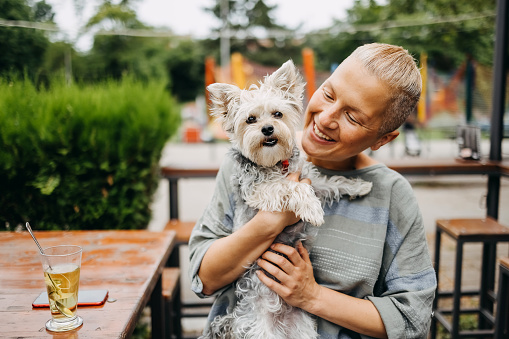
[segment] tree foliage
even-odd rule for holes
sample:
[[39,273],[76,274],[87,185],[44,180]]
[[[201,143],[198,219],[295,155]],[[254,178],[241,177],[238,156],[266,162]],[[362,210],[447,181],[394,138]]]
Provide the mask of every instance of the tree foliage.
[[[32,28],[6,27],[0,26],[0,75],[8,75],[14,73],[25,73],[32,78],[35,78],[43,61],[42,57],[49,44],[48,39],[43,31],[31,29]],[[20,21],[45,22],[52,22],[54,14],[50,5],[43,0],[35,3],[32,8],[27,0],[2,0],[0,3],[0,17],[5,20]]]
[[109,0],[105,0],[98,8],[97,12],[89,19],[85,26],[86,30],[96,32],[92,49],[81,61],[88,65],[86,72],[76,74],[78,78],[87,81],[96,81],[109,78],[118,79],[128,73],[133,75],[140,79],[145,80],[164,77],[163,59],[161,55],[163,51],[153,40],[125,35],[108,35],[107,33],[113,31],[122,31],[132,29],[143,29],[147,28],[138,18],[129,1],[122,1],[118,3],[113,3]]
[[460,2],[448,0],[389,0],[384,6],[373,0],[356,0],[352,8],[348,10],[347,20],[337,23],[329,30],[335,34],[310,35],[308,42],[318,52],[321,68],[328,68],[330,64],[340,62],[358,46],[371,42],[385,42],[403,46],[415,55],[425,52],[429,55],[429,59],[435,66],[444,70],[450,70],[459,66],[469,55],[481,63],[488,65],[492,63],[493,57],[495,0],[475,0],[464,2]]
[[[446,71],[457,68],[469,56],[482,64],[491,65],[493,57],[495,0],[472,0],[465,2],[446,0],[356,0],[347,12],[346,19],[337,22],[328,29],[308,34],[304,40],[295,39],[292,29],[279,24],[274,15],[277,8],[266,0],[228,0],[227,27],[232,35],[230,52],[241,52],[247,59],[269,66],[278,66],[290,58],[300,65],[302,48],[311,47],[315,52],[315,62],[318,69],[329,71],[333,65],[339,63],[357,47],[363,44],[376,41],[397,44],[405,47],[417,58],[423,52],[427,52],[429,62],[438,68]],[[44,78],[56,74],[64,74],[65,58],[72,61],[72,76],[81,81],[94,82],[108,78],[119,79],[127,73],[145,81],[155,78],[165,78],[170,89],[182,101],[192,100],[196,95],[203,92],[204,56],[211,55],[219,61],[220,43],[219,34],[223,28],[222,20],[215,30],[215,38],[200,40],[169,38],[152,38],[123,35],[107,35],[108,32],[127,30],[154,30],[140,21],[133,6],[137,0],[95,0],[99,5],[83,29],[95,34],[92,50],[82,53],[76,52],[72,43],[63,41],[49,42],[43,31],[16,27],[0,27],[0,73],[27,71],[32,78]],[[0,15],[3,19],[45,22],[51,22],[54,15],[50,6],[45,1],[31,2],[27,0],[5,0],[0,3]],[[216,0],[207,11],[221,20],[221,0]],[[73,0],[77,11],[83,10],[83,1]]]
[[[263,0],[242,0],[234,1],[230,0],[228,3],[228,10],[226,18],[227,27],[231,34],[230,45],[231,53],[238,52],[242,54],[251,60],[265,65],[278,66],[290,58],[297,62],[301,61],[301,45],[293,41],[291,34],[291,29],[283,25],[276,23],[272,13],[277,7],[277,5],[270,6]],[[217,0],[213,7],[206,9],[222,21],[223,18],[221,12],[221,4],[222,0]],[[216,51],[215,56],[219,58],[219,39],[206,41],[206,48],[212,51]],[[224,23],[214,30],[219,33],[223,27]]]
[[109,24],[113,28],[145,28],[146,26],[138,20],[136,13],[130,6],[130,1],[122,1],[116,5],[109,0],[105,0],[98,8],[97,12],[90,18],[85,26],[88,29],[97,26],[105,25]]
[[200,94],[204,94],[204,61],[206,54],[200,41],[186,40],[177,41],[170,46],[165,54],[165,68],[171,81],[169,85],[171,93],[181,102],[192,101]]

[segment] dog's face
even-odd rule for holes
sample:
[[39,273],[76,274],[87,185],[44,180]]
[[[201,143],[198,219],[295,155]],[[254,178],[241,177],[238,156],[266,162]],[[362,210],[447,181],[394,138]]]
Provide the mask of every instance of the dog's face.
[[220,83],[216,83],[208,86],[211,100],[211,114],[219,119],[233,144],[241,153],[252,161],[262,166],[270,167],[291,156],[295,145],[295,131],[301,126],[302,116],[302,101],[304,84],[297,70],[292,61],[288,61],[272,75],[266,77],[259,87],[254,85],[248,90],[242,90],[233,85]]

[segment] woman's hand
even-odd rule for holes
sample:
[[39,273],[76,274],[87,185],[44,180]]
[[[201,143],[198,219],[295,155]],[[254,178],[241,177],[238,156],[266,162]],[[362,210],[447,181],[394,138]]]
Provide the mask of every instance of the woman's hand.
[[[321,289],[315,280],[311,263],[308,252],[299,241],[296,249],[290,246],[279,244],[273,244],[270,249],[278,253],[266,251],[258,261],[258,265],[276,278],[279,282],[270,278],[261,270],[257,271],[259,279],[272,290],[280,296],[284,301],[293,306],[305,309],[312,305],[314,300],[318,300]],[[278,254],[279,253],[286,255],[288,259],[283,256]]]
[[300,172],[295,172],[287,175],[286,179],[291,181],[298,182],[302,183],[311,184],[311,180],[309,178],[305,178],[301,180],[300,179]]
[[378,310],[371,301],[364,299],[359,299],[330,289],[319,285],[314,278],[312,265],[307,250],[298,242],[297,249],[281,244],[272,244],[271,249],[287,256],[288,259],[274,252],[266,251],[258,261],[258,265],[281,282],[278,282],[270,278],[261,270],[257,271],[259,279],[291,306],[297,307],[326,320],[359,333],[378,338],[387,338],[387,332]]

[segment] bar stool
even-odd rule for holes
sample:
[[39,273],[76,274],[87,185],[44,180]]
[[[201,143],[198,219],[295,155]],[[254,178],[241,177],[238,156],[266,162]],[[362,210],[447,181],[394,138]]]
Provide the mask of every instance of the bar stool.
[[495,339],[509,339],[509,257],[500,259],[499,282],[497,297],[497,307],[495,327]]
[[[438,283],[439,276],[441,235],[444,233],[456,241],[456,252],[453,291],[440,291],[437,286],[436,296],[433,303],[434,315],[431,328],[431,338],[436,338],[437,322],[441,324],[451,335],[452,339],[458,338],[492,336],[494,332],[493,327],[495,320],[493,313],[493,305],[495,298],[494,286],[496,263],[496,247],[498,242],[509,242],[509,228],[498,223],[495,219],[489,217],[485,219],[449,219],[437,220],[436,225],[435,252],[435,269]],[[479,242],[483,244],[482,267],[480,289],[475,291],[461,291],[463,252],[463,245],[470,242]],[[460,314],[471,313],[479,314],[479,325],[477,330],[460,331],[459,326]],[[466,295],[476,295],[480,297],[479,308],[471,309],[460,309],[460,303],[461,297]],[[452,309],[438,308],[438,302],[441,297],[453,297]],[[450,322],[446,317],[447,315],[453,315]]]

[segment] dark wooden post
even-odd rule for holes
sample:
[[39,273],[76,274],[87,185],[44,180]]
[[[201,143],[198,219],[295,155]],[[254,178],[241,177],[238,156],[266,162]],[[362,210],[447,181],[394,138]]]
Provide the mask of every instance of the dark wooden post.
[[[507,0],[497,0],[496,35],[495,41],[493,93],[491,126],[490,145],[490,160],[497,161],[501,161],[503,132],[504,125],[503,120],[505,101],[506,85],[506,79],[508,68],[508,46],[509,24],[509,8]],[[489,175],[488,184],[487,207],[487,214],[495,219],[498,219],[500,183],[500,175]]]

